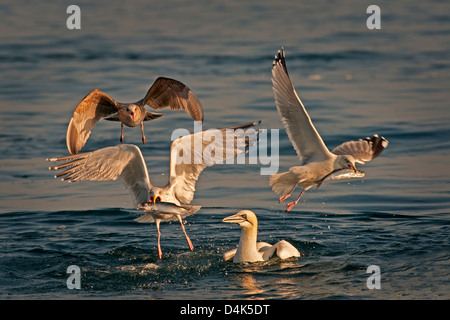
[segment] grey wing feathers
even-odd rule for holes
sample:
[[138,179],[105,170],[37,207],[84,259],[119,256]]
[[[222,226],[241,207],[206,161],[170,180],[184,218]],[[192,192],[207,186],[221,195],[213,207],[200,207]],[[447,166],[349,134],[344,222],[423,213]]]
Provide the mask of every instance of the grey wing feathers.
[[[207,167],[219,163],[224,163],[227,159],[232,158],[242,153],[246,152],[246,147],[255,142],[258,134],[257,130],[243,131],[261,122],[254,122],[243,125],[225,128],[218,130],[210,130],[199,132],[181,137],[174,141],[171,146],[170,169],[170,183],[178,200],[182,203],[189,204],[192,200],[194,196],[195,188],[196,183],[201,172]],[[227,147],[227,141],[234,144],[230,147]],[[183,156],[186,151],[187,153],[186,157]]]
[[319,160],[324,160],[330,157],[330,153],[313,124],[306,110],[296,92],[288,75],[285,61],[284,50],[281,50],[275,58],[272,69],[272,78],[273,88],[277,109],[281,117],[281,120],[284,125],[289,138],[299,157],[305,162],[312,158]]
[[195,121],[203,121],[203,109],[199,100],[189,87],[179,81],[172,79],[163,77],[159,77],[150,88],[144,99],[138,102],[149,105],[151,107],[156,110],[160,110],[164,108],[170,107],[171,110],[183,110],[191,116]]
[[65,170],[54,176],[70,182],[85,181],[98,181],[119,180],[128,190],[137,203],[144,202],[148,199],[148,194],[150,187],[150,182],[146,166],[139,148],[133,145],[124,144],[113,147],[108,147],[94,151],[71,156],[47,159],[48,161],[57,162],[65,162],[64,164],[50,167],[51,170]]
[[370,161],[375,158],[387,147],[389,142],[383,137],[379,137],[377,133],[371,137],[367,137],[364,139],[360,139],[357,141],[349,141],[342,144],[333,149],[332,153],[339,155],[352,155],[358,163],[364,164],[366,162]]

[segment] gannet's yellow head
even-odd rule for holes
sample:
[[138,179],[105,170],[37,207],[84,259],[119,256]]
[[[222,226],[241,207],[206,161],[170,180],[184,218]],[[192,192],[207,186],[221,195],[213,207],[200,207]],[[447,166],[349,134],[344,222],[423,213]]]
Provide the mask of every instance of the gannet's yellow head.
[[244,229],[257,227],[257,223],[258,224],[256,215],[251,211],[249,210],[242,210],[237,213],[231,216],[229,216],[223,219],[222,222],[229,223],[236,223],[240,225]]

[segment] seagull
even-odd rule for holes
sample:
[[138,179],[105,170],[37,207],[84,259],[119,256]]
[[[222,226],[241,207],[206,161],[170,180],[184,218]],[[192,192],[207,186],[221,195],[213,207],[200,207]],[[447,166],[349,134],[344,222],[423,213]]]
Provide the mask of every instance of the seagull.
[[[182,136],[172,142],[171,147],[169,180],[166,186],[158,187],[151,184],[146,164],[140,149],[136,145],[128,144],[120,144],[115,146],[102,148],[95,151],[66,156],[46,159],[51,162],[66,162],[63,164],[51,167],[50,170],[65,170],[57,174],[54,178],[60,178],[64,181],[74,182],[81,181],[101,181],[116,180],[121,182],[129,192],[133,199],[136,206],[140,209],[144,207],[146,202],[163,202],[181,206],[189,204],[194,199],[195,186],[201,172],[207,167],[224,161],[237,155],[246,152],[246,147],[255,142],[252,138],[256,138],[258,132],[254,130],[249,133],[251,127],[258,125],[260,121],[211,131],[212,129]],[[161,260],[162,254],[160,243],[160,231],[159,226],[160,222],[172,219],[173,215],[162,214],[153,216],[157,228],[158,240],[158,256]],[[217,159],[206,156],[206,150],[214,150],[216,155],[221,153],[222,157]],[[189,152],[191,157],[185,161],[180,161],[180,152]],[[211,133],[215,133],[215,138],[211,140]],[[182,225],[179,214],[177,218]],[[189,249],[193,249],[191,243]],[[235,143],[231,145],[230,140]]]
[[240,225],[242,229],[238,247],[229,251],[224,254],[224,260],[227,261],[233,259],[234,264],[235,263],[267,261],[276,254],[282,260],[294,257],[300,257],[300,253],[295,247],[285,240],[282,240],[273,245],[265,242],[257,242],[257,228],[258,222],[255,213],[249,210],[242,210],[231,216],[224,218],[221,222],[230,223],[236,223]]
[[287,211],[291,210],[297,203],[306,190],[318,184],[329,174],[342,169],[353,169],[356,175],[360,173],[355,167],[355,163],[363,164],[375,158],[388,146],[388,142],[384,137],[380,137],[376,134],[368,138],[345,142],[335,148],[330,152],[312,122],[304,106],[296,92],[292,84],[287,71],[284,49],[282,48],[275,57],[272,68],[272,80],[276,106],[289,138],[298,156],[302,161],[300,166],[291,167],[288,172],[284,172],[271,175],[269,181],[273,191],[281,196],[279,202],[286,200],[299,185],[302,189],[297,199],[287,204]]
[[101,118],[102,119],[121,122],[121,131],[120,142],[123,142],[123,130],[124,126],[133,127],[140,125],[142,133],[142,141],[145,145],[146,139],[144,133],[143,122],[153,120],[164,115],[146,111],[145,104],[156,110],[160,110],[169,107],[173,110],[185,110],[195,121],[203,121],[203,110],[200,101],[190,89],[182,83],[176,80],[159,76],[152,85],[143,99],[133,103],[121,103],[117,102],[105,93],[97,89],[92,91],[79,103],[74,112],[68,126],[66,137],[67,148],[71,154],[77,154],[85,144],[93,128]]

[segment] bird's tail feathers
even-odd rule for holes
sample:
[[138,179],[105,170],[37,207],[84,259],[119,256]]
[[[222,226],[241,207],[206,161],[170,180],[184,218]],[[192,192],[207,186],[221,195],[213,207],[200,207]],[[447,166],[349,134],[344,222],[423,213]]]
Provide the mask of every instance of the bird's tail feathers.
[[294,174],[291,172],[281,172],[283,173],[279,173],[271,175],[269,179],[269,183],[275,193],[279,195],[282,194],[286,194],[291,191],[298,182],[298,177]]
[[151,214],[145,214],[133,220],[140,223],[151,223],[155,222],[155,221]]

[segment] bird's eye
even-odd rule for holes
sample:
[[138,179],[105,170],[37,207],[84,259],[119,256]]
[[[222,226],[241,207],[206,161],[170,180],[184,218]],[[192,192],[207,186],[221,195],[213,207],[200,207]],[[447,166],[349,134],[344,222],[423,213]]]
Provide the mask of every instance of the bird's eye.
[[247,220],[247,214],[242,214],[242,218],[246,220]]

